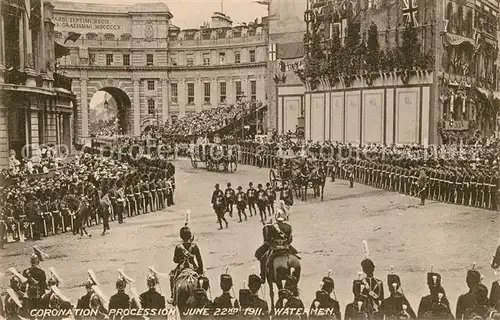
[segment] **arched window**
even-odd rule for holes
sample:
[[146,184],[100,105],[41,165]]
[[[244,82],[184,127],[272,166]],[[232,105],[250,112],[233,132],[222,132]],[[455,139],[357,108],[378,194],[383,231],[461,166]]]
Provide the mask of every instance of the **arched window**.
[[97,34],[93,33],[87,33],[86,35],[86,39],[89,40],[97,40]]
[[115,36],[112,34],[108,34],[110,33],[104,35],[104,40],[107,41],[113,41],[115,40]]
[[464,21],[463,6],[459,6],[456,17],[457,31],[456,33],[460,35],[465,35],[464,29],[465,24]]
[[447,6],[446,13],[446,18],[448,21],[448,26],[446,31],[452,33],[454,32],[454,28],[453,7],[453,3],[451,2],[449,2]]
[[130,41],[132,37],[130,33],[126,33],[121,35],[121,40],[124,41]]
[[148,102],[148,115],[152,115],[154,116],[156,115],[155,100],[151,99],[149,99]]

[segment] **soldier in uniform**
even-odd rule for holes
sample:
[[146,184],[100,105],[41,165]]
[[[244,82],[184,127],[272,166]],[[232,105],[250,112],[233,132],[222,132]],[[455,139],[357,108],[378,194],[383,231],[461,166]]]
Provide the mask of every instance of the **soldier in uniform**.
[[425,170],[421,170],[420,173],[417,184],[419,189],[418,193],[420,197],[421,201],[420,205],[425,205],[425,201],[427,196],[428,180],[428,178],[425,172]]
[[[479,292],[481,291],[484,286],[480,283],[481,281],[481,276],[479,272],[473,268],[467,272],[466,282],[469,289],[469,291],[458,298],[456,312],[456,319],[471,319],[470,315],[477,306],[477,301],[480,296]],[[487,291],[486,293],[486,299],[487,297]]]
[[124,293],[128,282],[131,282],[130,278],[124,275],[123,272],[119,271],[119,276],[116,282],[117,293],[110,297],[109,304],[109,310],[111,314],[113,310],[114,312],[113,314],[116,319],[116,311],[120,310],[131,309],[135,309],[139,307],[135,301],[128,294]]
[[388,285],[390,293],[390,296],[384,300],[381,304],[380,309],[381,314],[383,315],[384,319],[416,319],[416,315],[410,305],[408,301],[402,292],[401,287],[401,281],[398,275],[394,274],[389,274],[387,280]]
[[219,184],[215,184],[215,189],[212,195],[211,203],[215,212],[217,216],[217,221],[221,227],[217,230],[223,230],[222,221],[226,222],[225,223],[226,227],[227,230],[228,226],[228,223],[224,216],[226,208],[224,193],[219,188]]
[[252,210],[253,208],[253,212],[256,216],[256,207],[255,207],[257,192],[255,188],[254,189],[253,184],[251,181],[249,184],[249,187],[246,193],[247,197],[247,201],[250,215],[251,218],[252,216]]
[[267,219],[266,210],[266,208],[268,204],[268,196],[266,192],[263,188],[262,184],[258,184],[257,195],[257,206],[258,206],[262,224],[264,224]]
[[362,280],[354,280],[352,290],[353,290],[354,298],[353,302],[347,305],[345,311],[345,320],[361,320],[374,319],[368,311],[372,309],[369,306],[370,303],[368,297],[361,293],[365,290]]
[[380,310],[380,306],[384,298],[384,294],[383,285],[382,281],[374,277],[373,275],[375,268],[375,266],[372,260],[366,257],[361,263],[363,271],[366,275],[366,277],[362,279],[363,287],[361,294],[367,298],[367,305],[366,305],[368,313],[372,318],[376,318],[381,317]]
[[245,218],[245,221],[247,221],[247,216],[245,210],[247,204],[246,197],[246,193],[242,191],[242,187],[238,185],[237,191],[238,191],[235,196],[237,209],[238,211],[239,222],[241,223],[242,219],[241,215],[243,214]]
[[154,272],[150,272],[146,279],[148,290],[142,293],[139,298],[140,300],[141,307],[145,309],[164,309],[166,305],[164,296],[157,292],[156,287],[159,283],[158,276]]
[[315,299],[312,303],[310,309],[310,317],[314,319],[327,318],[332,318],[332,313],[329,311],[328,316],[321,316],[321,311],[334,310],[333,314],[337,320],[341,320],[341,315],[339,302],[335,299],[330,296],[334,291],[334,282],[332,278],[328,275],[322,279],[321,290],[317,291]]
[[214,307],[224,309],[239,308],[239,304],[237,300],[231,296],[231,291],[233,287],[233,283],[232,278],[229,274],[222,274],[220,277],[220,287],[222,291],[222,294],[214,299],[213,304]]
[[225,193],[226,211],[229,212],[229,215],[232,219],[233,213],[233,206],[235,199],[235,193],[234,189],[231,188],[231,183],[227,182],[227,187],[224,193]]
[[269,182],[267,182],[266,185],[266,190],[265,190],[268,197],[268,202],[267,207],[269,216],[274,215],[274,205],[276,198],[276,193],[275,191]]
[[145,211],[143,200],[143,196],[141,192],[141,188],[138,177],[135,180],[135,185],[133,189],[134,192],[134,196],[137,208],[137,213],[135,214],[139,215],[141,210],[144,215]]
[[23,276],[28,280],[28,284],[26,292],[27,296],[26,303],[26,308],[29,310],[37,309],[40,308],[40,303],[42,296],[47,288],[46,277],[45,272],[41,269],[39,265],[41,261],[43,261],[44,256],[47,257],[45,254],[36,247],[32,247],[34,251],[30,258],[31,267],[28,268],[23,271]]
[[430,294],[422,298],[418,310],[418,319],[426,320],[437,319],[449,320],[453,318],[450,308],[448,299],[445,295],[445,291],[441,284],[441,278],[440,274],[431,271],[427,275],[427,282],[430,292]]
[[[242,296],[241,292],[240,290],[240,295],[239,299],[241,303],[243,309],[247,308],[251,308],[254,310],[258,310],[262,312],[259,314],[260,318],[266,318],[269,314],[269,308],[267,302],[259,297],[258,293],[261,287],[262,280],[259,276],[255,274],[251,274],[248,279],[248,284],[249,292],[248,296]],[[244,309],[242,314],[248,314]]]
[[292,206],[294,201],[293,196],[292,190],[289,187],[288,183],[285,181],[283,181],[282,184],[282,188],[279,189],[280,193],[280,200],[284,201],[284,203],[288,206]]

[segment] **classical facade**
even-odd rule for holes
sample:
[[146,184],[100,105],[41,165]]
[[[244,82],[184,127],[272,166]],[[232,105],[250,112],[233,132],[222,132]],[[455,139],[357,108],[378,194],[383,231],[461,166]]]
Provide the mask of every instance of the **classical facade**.
[[81,137],[89,137],[89,101],[97,91],[103,90],[111,94],[117,103],[120,111],[119,119],[123,133],[139,135],[144,127],[153,122],[173,121],[188,114],[225,104],[233,104],[239,99],[266,100],[266,49],[267,29],[263,24],[256,21],[248,24],[234,25],[229,17],[222,13],[214,13],[210,24],[197,29],[182,29],[172,24],[173,15],[164,4],[140,4],[129,6],[118,6],[69,2],[55,2],[56,35],[62,43],[68,40],[66,45],[70,47],[71,54],[59,60],[59,69],[73,79],[73,90],[77,96],[79,111],[79,133]]
[[279,132],[289,131],[295,123],[296,110],[304,110],[306,139],[319,140],[327,139],[351,143],[422,144],[467,141],[478,130],[488,137],[494,130],[499,107],[497,79],[499,1],[494,0],[432,1],[406,0],[389,2],[372,0],[360,1],[330,1],[317,0],[309,2],[304,14],[306,58],[293,61],[278,58],[275,64],[278,68],[275,75],[279,82],[276,114]]
[[7,167],[10,149],[15,151],[18,159],[25,158],[31,158],[39,155],[41,144],[65,146],[65,152],[71,152],[73,123],[72,117],[74,106],[74,96],[71,91],[71,80],[55,72],[55,65],[56,55],[62,56],[67,52],[53,41],[53,6],[50,2],[37,0],[1,1],[0,10],[0,167]]

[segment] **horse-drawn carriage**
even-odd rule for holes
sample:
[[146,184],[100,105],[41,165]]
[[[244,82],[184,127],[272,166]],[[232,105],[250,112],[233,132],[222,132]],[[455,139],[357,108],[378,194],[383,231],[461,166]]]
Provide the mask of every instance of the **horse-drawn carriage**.
[[323,193],[326,180],[326,169],[323,164],[323,162],[312,161],[300,156],[291,156],[285,155],[278,158],[278,167],[275,169],[271,169],[269,173],[269,180],[272,186],[276,189],[286,181],[290,187],[294,190],[297,197],[301,197],[302,201],[307,201],[307,190],[310,189],[314,190],[314,197],[320,197],[323,201]]
[[238,152],[233,146],[217,144],[199,144],[197,145],[192,145],[191,152],[191,163],[193,168],[198,168],[198,163],[205,163],[206,169],[209,171],[217,171],[234,172],[237,170],[238,156]]

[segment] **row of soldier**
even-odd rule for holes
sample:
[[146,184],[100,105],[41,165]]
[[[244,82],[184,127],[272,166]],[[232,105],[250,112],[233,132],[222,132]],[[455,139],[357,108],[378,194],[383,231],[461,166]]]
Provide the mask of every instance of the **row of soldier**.
[[158,210],[174,204],[173,197],[175,186],[174,177],[170,170],[152,163],[141,162],[132,164],[107,159],[97,154],[85,153],[78,157],[72,166],[56,173],[53,177],[36,180],[20,179],[3,189],[1,193],[5,204],[2,208],[2,217],[0,225],[2,230],[1,239],[6,238],[8,242],[30,238],[35,240],[61,232],[86,233],[86,227],[103,222],[103,235],[109,228],[109,219],[122,223],[125,215],[132,216]]
[[212,194],[211,203],[217,217],[217,221],[220,226],[219,230],[223,229],[222,221],[228,228],[228,223],[224,216],[227,212],[232,219],[235,205],[238,214],[239,222],[246,221],[247,217],[246,209],[248,208],[250,217],[257,216],[257,207],[262,224],[266,223],[269,217],[274,214],[274,205],[277,198],[277,192],[279,192],[279,200],[285,202],[287,206],[293,205],[293,193],[286,182],[279,188],[274,187],[268,182],[264,185],[259,183],[255,189],[253,182],[249,182],[247,191],[243,191],[242,186],[238,186],[235,191],[229,181],[225,190],[221,190],[219,184],[215,184],[215,189]]
[[[303,319],[308,318],[350,319],[481,319],[498,319],[499,315],[497,311],[500,307],[500,280],[493,282],[489,298],[487,287],[483,284],[481,274],[473,267],[468,271],[465,279],[469,290],[458,298],[454,317],[442,283],[441,275],[431,270],[427,275],[427,283],[430,291],[429,295],[422,297],[418,309],[414,309],[403,293],[401,277],[391,271],[387,276],[388,298],[384,292],[384,283],[374,276],[375,266],[372,260],[367,257],[360,263],[365,276],[360,272],[352,286],[353,298],[346,306],[342,317],[341,306],[335,295],[335,287],[331,272],[322,279],[320,288],[316,293],[306,314],[305,304],[300,296],[298,282],[294,276],[286,276],[282,288],[279,292],[275,308],[270,308],[261,290],[262,280],[257,274],[251,274],[247,281],[235,296],[233,278],[227,272],[220,276],[221,295],[212,300],[210,280],[205,273],[198,278],[196,288],[187,303],[187,308],[203,309],[215,318],[229,316],[239,317],[246,316],[265,318],[269,317]],[[12,275],[9,288],[0,296],[0,316],[6,319],[32,318],[33,310],[71,310],[75,307],[81,310],[96,310],[98,319],[121,319],[125,311],[139,308],[161,310],[166,308],[167,304],[159,280],[167,276],[150,267],[146,280],[147,291],[139,295],[136,289],[135,281],[119,269],[116,284],[116,292],[108,299],[101,289],[98,279],[92,270],[87,270],[88,277],[84,284],[86,293],[73,305],[60,288],[62,280],[53,267],[49,269],[49,277],[40,266],[40,262],[50,257],[34,246],[34,252],[30,258],[30,266],[21,273],[12,267],[8,270]],[[39,319],[58,319],[50,314],[45,317],[39,315]],[[186,310],[185,315],[191,317],[192,313]]]

